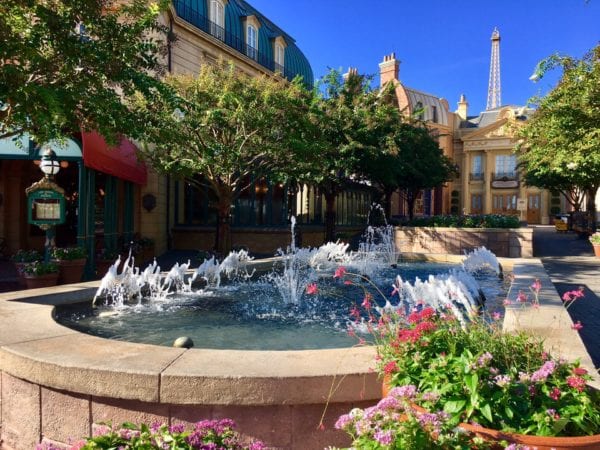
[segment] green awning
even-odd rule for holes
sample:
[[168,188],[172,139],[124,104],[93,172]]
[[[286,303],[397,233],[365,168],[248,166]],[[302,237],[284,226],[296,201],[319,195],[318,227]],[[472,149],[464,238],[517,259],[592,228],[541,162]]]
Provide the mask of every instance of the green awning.
[[[28,134],[24,134],[19,137],[4,138],[0,140],[0,159],[22,159],[37,160],[41,159],[40,152],[41,148],[31,141]],[[63,142],[51,141],[43,147],[49,146],[53,149],[57,156],[57,160],[62,160],[73,161],[82,159],[82,154],[81,145],[74,140],[69,138]]]

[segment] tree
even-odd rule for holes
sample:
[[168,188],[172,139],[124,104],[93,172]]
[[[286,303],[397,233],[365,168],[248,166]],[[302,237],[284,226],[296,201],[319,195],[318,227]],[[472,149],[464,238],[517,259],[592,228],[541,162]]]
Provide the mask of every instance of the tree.
[[402,196],[407,201],[409,219],[413,219],[415,202],[420,192],[426,189],[432,189],[439,186],[448,181],[456,174],[456,168],[452,160],[445,155],[430,131],[424,124],[414,123],[401,123],[395,135],[395,145],[397,149],[397,162],[399,177],[396,181]]
[[378,91],[371,91],[369,78],[351,70],[344,81],[339,71],[332,70],[321,79],[319,85],[320,90],[315,97],[311,109],[311,116],[314,127],[314,144],[311,148],[315,153],[305,158],[299,168],[301,181],[318,186],[325,199],[326,206],[325,219],[325,241],[334,241],[336,220],[335,203],[337,196],[347,185],[352,177],[356,179],[363,175],[360,164],[365,154],[373,152],[381,145],[382,136],[386,134],[385,130],[393,122],[396,109],[388,103]]
[[135,138],[139,135],[140,125],[128,100],[137,91],[149,96],[163,89],[158,77],[164,72],[160,62],[160,53],[166,42],[164,35],[166,30],[157,24],[158,13],[170,3],[165,0],[129,0],[125,2],[116,0],[1,0],[0,5],[0,121],[0,139],[28,132],[39,142],[63,137],[84,128],[97,130],[111,142],[116,142],[119,132]]
[[532,79],[539,80],[550,70],[558,67],[562,68],[562,76],[557,86],[543,98],[535,98],[530,101],[538,108],[533,115],[518,132],[521,141],[517,149],[520,165],[526,172],[527,184],[558,190],[565,194],[574,207],[578,210],[577,191],[586,193],[588,211],[595,214],[595,197],[600,185],[600,116],[600,44],[579,60],[566,56],[554,55],[540,62],[537,67]]
[[267,176],[274,180],[286,181],[293,169],[295,156],[310,140],[304,135],[310,94],[303,87],[299,79],[291,83],[265,76],[249,77],[237,71],[234,66],[221,63],[214,66],[204,65],[196,78],[189,76],[171,76],[164,81],[180,96],[175,101],[157,96],[152,99],[140,99],[139,109],[145,113],[146,131],[145,142],[155,144],[143,146],[142,154],[158,172],[181,178],[196,186],[208,186],[216,196],[218,221],[216,249],[224,255],[231,249],[230,217],[232,205],[242,192],[249,188],[252,180]]

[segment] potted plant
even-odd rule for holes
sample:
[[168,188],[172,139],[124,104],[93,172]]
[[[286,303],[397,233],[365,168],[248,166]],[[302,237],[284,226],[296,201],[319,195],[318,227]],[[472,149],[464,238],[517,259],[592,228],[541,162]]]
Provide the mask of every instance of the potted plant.
[[35,262],[26,263],[23,268],[23,273],[27,289],[41,288],[54,286],[57,284],[59,273],[59,266],[53,261],[46,263],[42,261],[33,261]]
[[[436,310],[420,303],[407,309],[401,302],[397,308],[377,308],[372,298],[365,297],[361,310],[353,309],[356,330],[364,329],[365,322],[371,332],[378,352],[377,369],[384,378],[384,385],[389,388],[410,386],[422,392],[422,396],[413,398],[414,406],[430,414],[443,413],[448,427],[458,427],[469,433],[473,441],[470,448],[485,448],[501,443],[529,446],[536,449],[600,448],[600,395],[586,385],[591,378],[579,364],[553,358],[544,351],[541,339],[525,333],[503,333],[499,314],[490,319],[468,316],[456,305],[448,304],[446,309]],[[396,418],[407,412],[403,409],[396,412]],[[539,281],[531,287],[539,292]]]
[[594,251],[596,257],[600,257],[600,232],[596,232],[590,236],[589,239],[592,244]]
[[35,261],[39,261],[43,259],[43,257],[41,253],[35,250],[18,250],[17,253],[12,256],[11,259],[16,269],[19,279],[20,285],[25,286],[24,272],[23,270],[25,265]]
[[87,257],[87,250],[83,247],[58,247],[53,249],[52,256],[59,268],[59,283],[64,284],[79,283],[82,279]]

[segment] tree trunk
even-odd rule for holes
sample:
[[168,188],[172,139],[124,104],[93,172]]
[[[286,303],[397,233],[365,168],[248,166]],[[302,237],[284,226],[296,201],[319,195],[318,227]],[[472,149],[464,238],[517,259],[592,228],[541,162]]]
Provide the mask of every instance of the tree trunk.
[[596,195],[598,191],[598,186],[594,186],[586,190],[586,209],[591,219],[591,225],[592,231],[596,232],[596,206],[595,201]]
[[390,222],[392,213],[392,197],[394,192],[395,191],[390,189],[386,189],[384,193],[384,200],[383,198],[384,205],[383,205],[386,218],[387,221]]
[[231,218],[232,196],[230,192],[224,192],[222,191],[218,193],[217,216],[217,229],[215,247],[218,253],[224,257],[230,252],[232,247],[231,240],[231,226],[230,222]]
[[414,217],[414,208],[417,196],[418,195],[412,192],[408,191],[407,190],[406,197],[409,220],[412,221]]
[[333,191],[327,190],[324,193],[326,203],[325,220],[325,243],[335,241],[336,227],[336,219],[335,202],[337,194]]

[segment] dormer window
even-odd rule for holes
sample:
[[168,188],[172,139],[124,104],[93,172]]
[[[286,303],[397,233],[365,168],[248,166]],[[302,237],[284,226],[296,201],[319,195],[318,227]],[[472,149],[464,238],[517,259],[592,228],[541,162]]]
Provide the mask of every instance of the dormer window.
[[258,31],[256,27],[251,24],[247,24],[246,30],[246,34],[247,54],[251,59],[257,59],[258,53]]
[[285,64],[284,61],[285,61],[284,52],[284,48],[281,44],[277,43],[276,42],[274,50],[275,62],[276,65],[274,70],[283,73]]
[[209,10],[210,18],[210,33],[219,39],[224,41],[225,37],[225,25],[224,4],[222,0],[210,0],[210,12]]

